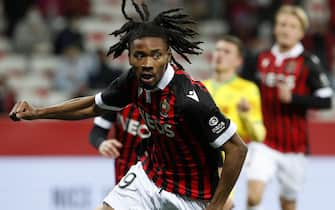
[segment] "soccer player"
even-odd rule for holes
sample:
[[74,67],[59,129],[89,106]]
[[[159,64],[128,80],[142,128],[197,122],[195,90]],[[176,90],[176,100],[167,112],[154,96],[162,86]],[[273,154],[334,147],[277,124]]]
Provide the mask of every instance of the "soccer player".
[[255,141],[263,142],[265,135],[265,129],[263,124],[261,106],[260,94],[257,85],[238,76],[238,71],[243,62],[243,50],[241,41],[236,37],[228,35],[225,35],[216,42],[216,47],[213,53],[213,58],[214,74],[211,79],[204,81],[205,86],[213,97],[219,109],[228,117],[237,124],[238,133],[246,142]]
[[[236,37],[228,35],[223,35],[216,43],[216,47],[213,53],[213,61],[214,73],[212,77],[204,82],[205,85],[214,99],[219,109],[236,124],[238,129],[237,132],[246,142],[254,141],[263,142],[265,135],[265,129],[262,118],[260,95],[257,85],[238,76],[237,73],[243,62],[243,50],[241,41]],[[225,209],[231,209],[233,204],[230,198],[226,204]]]
[[[122,11],[127,21],[119,30],[113,31],[113,35],[120,36],[120,41],[110,48],[109,53],[118,58],[124,50],[128,50],[129,63],[132,67],[129,71],[111,83],[109,87],[97,95],[74,99],[58,105],[41,108],[34,108],[25,101],[16,103],[9,115],[15,120],[52,119],[61,119],[72,120],[86,118],[102,114],[106,110],[118,111],[130,103],[135,103],[151,133],[152,143],[148,148],[148,155],[129,170],[126,176],[113,189],[104,200],[103,206],[99,209],[107,210],[148,209],[177,209],[181,210],[192,209],[216,210],[222,208],[239,175],[248,149],[236,132],[236,125],[224,116],[220,112],[202,83],[192,80],[175,60],[172,53],[173,50],[188,61],[187,54],[197,54],[201,52],[197,42],[188,40],[196,35],[195,31],[185,25],[194,23],[188,16],[182,13],[179,8],[159,13],[153,20],[149,20],[149,12],[145,4],[139,5],[133,2],[136,10],[141,16],[142,21],[136,21],[128,16],[125,11],[125,0],[122,4]],[[226,155],[220,179],[217,171],[219,156],[222,149]]]
[[[90,132],[90,142],[100,153],[103,156],[111,158],[115,158],[115,183],[118,183],[127,172],[131,166],[136,164],[136,163],[144,153],[145,147],[144,145],[148,143],[150,135],[148,128],[141,117],[136,105],[130,104],[122,110],[118,112],[113,112],[94,118],[94,125]],[[113,126],[114,128],[114,138],[108,139],[108,135]]]
[[280,8],[275,17],[275,24],[274,29],[275,43],[271,50],[262,52],[258,57],[257,66],[257,73],[260,77],[259,78],[263,115],[267,133],[263,144],[255,144],[250,150],[250,164],[247,164],[248,188],[248,202],[249,210],[257,210],[261,209],[260,204],[266,184],[273,176],[277,176],[280,186],[280,196],[281,208],[284,210],[295,210],[298,193],[301,189],[303,184],[305,172],[305,154],[308,153],[308,143],[306,114],[308,109],[313,109],[330,108],[331,104],[332,90],[325,74],[317,57],[305,51],[303,46],[300,41],[304,36],[309,24],[308,19],[304,11],[300,7],[284,5]]

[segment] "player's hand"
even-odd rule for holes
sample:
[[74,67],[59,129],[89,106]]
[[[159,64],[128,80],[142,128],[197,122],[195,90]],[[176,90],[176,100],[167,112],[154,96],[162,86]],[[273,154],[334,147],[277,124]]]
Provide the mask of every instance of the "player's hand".
[[217,207],[213,205],[209,205],[206,209],[207,210],[233,210],[235,206],[232,199],[230,198],[229,197],[224,205],[221,205]]
[[20,101],[16,103],[12,109],[9,114],[9,117],[14,121],[19,121],[22,119],[26,120],[30,120],[37,119],[37,110],[32,106],[25,101]]
[[283,103],[287,104],[291,102],[292,100],[292,94],[291,89],[287,83],[286,81],[279,81],[277,84],[278,94],[279,100]]
[[112,158],[116,158],[120,156],[120,154],[119,149],[123,147],[122,143],[115,139],[110,139],[102,142],[99,147],[99,151],[101,155],[107,157]]
[[237,108],[239,112],[244,112],[244,113],[249,111],[250,109],[250,103],[244,98],[242,98],[239,103],[238,102]]

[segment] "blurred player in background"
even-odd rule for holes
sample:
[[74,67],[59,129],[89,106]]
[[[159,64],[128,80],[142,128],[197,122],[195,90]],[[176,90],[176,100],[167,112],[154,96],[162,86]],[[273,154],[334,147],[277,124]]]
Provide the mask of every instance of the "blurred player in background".
[[[207,90],[202,83],[192,80],[173,57],[172,50],[188,61],[187,55],[198,54],[202,51],[198,46],[199,42],[190,41],[197,33],[187,26],[195,22],[179,9],[170,10],[159,13],[154,19],[149,21],[150,14],[147,5],[132,2],[137,12],[141,16],[141,21],[136,21],[127,15],[125,8],[126,0],[122,4],[122,13],[128,21],[119,29],[111,33],[119,38],[119,42],[110,47],[109,53],[116,58],[128,49],[129,64],[133,67],[113,82],[109,87],[97,95],[84,97],[71,100],[59,105],[39,108],[34,108],[25,101],[17,103],[13,108],[10,115],[13,120],[54,119],[77,120],[103,114],[109,110],[119,111],[131,103],[135,103],[150,131],[153,142],[148,148],[148,155],[129,170],[127,174],[104,200],[104,204],[100,209],[106,210],[119,209],[125,210],[136,209],[214,210],[221,209],[225,203],[239,175],[248,149],[236,132],[236,125],[228,119],[220,112]],[[221,150],[226,154],[220,179],[217,170]]]
[[[241,78],[236,74],[243,62],[243,50],[241,41],[236,37],[228,35],[223,35],[216,43],[216,47],[213,53],[213,57],[214,73],[211,79],[204,81],[205,85],[209,91],[221,112],[224,114],[237,124],[238,133],[246,142],[255,141],[260,142],[264,140],[265,134],[265,130],[262,119],[260,95],[258,88],[255,84],[247,80]],[[226,204],[224,209],[232,209],[233,203],[231,197]]]
[[[136,164],[136,163],[144,153],[148,139],[150,136],[150,132],[142,119],[136,106],[132,104],[127,106],[122,110],[118,112],[113,112],[94,118],[94,125],[90,133],[90,142],[100,153],[103,156],[111,158],[115,158],[115,183],[116,185],[127,172],[131,166]],[[114,135],[112,138],[108,138],[108,134],[113,127],[114,129]]]
[[241,42],[237,37],[226,35],[216,42],[216,48],[213,54],[214,75],[211,78],[203,82],[213,97],[220,110],[238,125],[238,134],[247,142],[254,141],[263,142],[265,135],[265,129],[263,124],[261,106],[260,94],[257,85],[238,76],[238,71],[243,62],[243,51]]
[[300,7],[286,5],[281,7],[275,17],[275,24],[274,29],[275,43],[271,50],[262,52],[258,57],[257,66],[257,77],[260,87],[263,115],[267,133],[263,144],[254,144],[250,151],[247,167],[248,185],[248,210],[257,210],[261,209],[260,205],[266,184],[273,176],[277,176],[280,186],[280,196],[281,208],[284,210],[295,210],[298,193],[301,189],[304,181],[305,169],[305,154],[308,153],[308,143],[306,114],[308,109],[314,109],[331,108],[332,89],[317,57],[305,51],[303,46],[300,42],[309,26],[309,22],[306,14]]

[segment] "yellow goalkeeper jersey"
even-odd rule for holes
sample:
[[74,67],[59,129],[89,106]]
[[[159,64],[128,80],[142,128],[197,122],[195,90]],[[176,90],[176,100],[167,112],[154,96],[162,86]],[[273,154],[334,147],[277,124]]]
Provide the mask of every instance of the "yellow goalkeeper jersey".
[[[206,80],[203,82],[209,91],[217,105],[223,114],[232,120],[236,124],[238,128],[237,132],[246,142],[253,141],[263,141],[265,136],[265,128],[263,124],[262,116],[261,107],[260,95],[258,87],[253,83],[237,76],[235,76],[227,82],[219,83],[212,79]],[[250,110],[246,113],[239,113],[237,107],[242,99],[248,100],[250,106]]]

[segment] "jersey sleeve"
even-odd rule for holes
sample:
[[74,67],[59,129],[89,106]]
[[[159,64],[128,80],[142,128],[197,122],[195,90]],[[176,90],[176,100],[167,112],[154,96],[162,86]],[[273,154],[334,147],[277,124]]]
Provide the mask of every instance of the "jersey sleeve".
[[105,129],[110,129],[112,126],[113,122],[117,121],[116,120],[116,112],[111,112],[102,116],[95,117],[94,119],[94,123],[95,125]]
[[331,97],[333,93],[327,76],[323,69],[319,59],[318,57],[314,55],[310,55],[307,59],[307,64],[309,71],[307,82],[307,84],[311,90],[313,95],[322,98],[326,98]]
[[186,94],[185,104],[184,110],[185,118],[195,132],[200,134],[204,140],[208,142],[213,148],[219,148],[231,138],[237,129],[236,125],[222,114],[214,102],[212,98],[205,87],[195,86],[193,90],[189,90]]
[[129,70],[129,71],[123,74],[112,82],[106,89],[99,93],[95,95],[95,101],[96,105],[102,109],[115,111],[119,111],[123,108],[128,104],[132,103],[136,94],[137,90],[136,86],[137,84],[133,70]]
[[116,119],[116,112],[110,112],[110,113],[94,118],[94,124],[90,132],[89,136],[90,144],[97,149],[99,149],[100,146],[102,142],[103,142],[107,139],[108,135],[109,132],[113,124],[113,123]]

